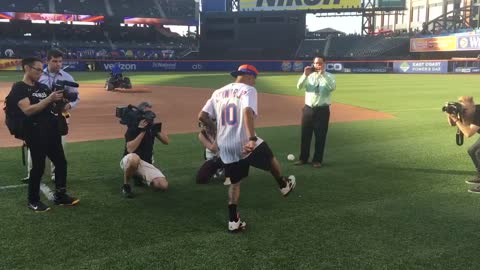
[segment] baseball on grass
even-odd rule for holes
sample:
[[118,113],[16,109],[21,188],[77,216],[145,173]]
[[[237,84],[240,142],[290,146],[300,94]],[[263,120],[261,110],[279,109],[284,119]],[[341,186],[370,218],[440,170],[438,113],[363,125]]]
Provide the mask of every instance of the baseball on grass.
[[293,161],[295,158],[296,157],[292,154],[288,154],[287,157],[287,158],[289,161]]

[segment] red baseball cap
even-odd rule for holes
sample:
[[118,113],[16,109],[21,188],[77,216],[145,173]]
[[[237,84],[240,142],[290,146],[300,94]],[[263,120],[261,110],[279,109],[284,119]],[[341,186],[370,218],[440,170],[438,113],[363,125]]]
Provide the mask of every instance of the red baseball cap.
[[239,66],[238,70],[230,73],[233,77],[237,77],[237,76],[246,74],[248,75],[252,75],[256,78],[259,72],[258,71],[253,65],[244,64],[244,65]]

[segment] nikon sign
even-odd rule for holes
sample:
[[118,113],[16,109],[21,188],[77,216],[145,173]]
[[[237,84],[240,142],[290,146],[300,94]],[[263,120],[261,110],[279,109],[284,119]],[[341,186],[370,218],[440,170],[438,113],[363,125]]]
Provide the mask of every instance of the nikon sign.
[[356,8],[360,8],[361,4],[361,0],[240,0],[240,11],[273,11],[296,10],[308,10],[331,9],[339,9]]

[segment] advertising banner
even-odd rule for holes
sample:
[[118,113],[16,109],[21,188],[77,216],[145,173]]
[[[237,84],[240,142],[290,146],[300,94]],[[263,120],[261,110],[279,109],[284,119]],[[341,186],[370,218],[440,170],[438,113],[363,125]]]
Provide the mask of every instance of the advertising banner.
[[199,25],[197,21],[193,19],[182,19],[160,18],[153,18],[133,17],[125,17],[124,19],[124,23],[127,24],[138,24],[159,25],[177,25],[194,26]]
[[456,67],[454,70],[455,73],[480,73],[480,68],[476,67]]
[[[116,62],[118,63],[121,69],[128,72],[145,71],[183,71],[187,72],[194,71],[232,71],[238,68],[238,66],[244,64],[245,61],[96,61],[96,70],[110,71]],[[304,66],[302,61],[295,62],[296,64],[294,65],[292,61],[249,61],[249,64],[255,65],[260,72],[265,71],[293,71],[294,66],[295,66],[295,70],[302,71]]]
[[479,50],[480,50],[480,35],[469,35],[471,36],[457,37],[457,50],[460,51]]
[[331,9],[339,9],[356,8],[360,8],[361,4],[361,0],[335,0],[331,1],[323,0],[240,0],[240,11],[274,11],[297,10],[308,10]]
[[450,51],[457,51],[457,37],[453,36],[447,36],[445,37],[419,38],[414,38],[410,39],[410,52],[429,52]]
[[30,20],[36,20],[55,21],[70,22],[68,21],[83,22],[104,22],[104,16],[81,15],[71,14],[64,14],[42,13],[33,13],[11,12],[0,12],[0,19],[7,19]]
[[344,68],[343,72],[354,73],[385,73],[389,72],[390,69],[388,68],[389,64],[388,62],[343,62],[343,66]]
[[345,72],[348,70],[348,72],[353,73],[387,73],[388,71],[387,67],[356,67],[347,69],[346,67]]
[[21,65],[21,59],[0,59],[0,71],[11,70],[22,70]]
[[63,69],[68,72],[77,71],[84,71],[88,70],[87,63],[83,61],[69,60],[64,60],[63,63]]
[[[187,72],[192,71],[233,71],[240,65],[245,64],[245,61],[171,61],[167,60],[161,61],[131,61],[126,60],[122,61],[96,61],[96,70],[110,71],[115,63],[118,63],[121,69],[128,72],[143,71],[183,71]],[[354,73],[384,73],[388,72],[388,62],[334,62],[326,62],[326,71],[333,73],[351,72]],[[298,61],[286,60],[284,61],[249,61],[248,63],[256,66],[260,73],[265,72],[302,72],[306,66],[312,65],[312,61]]]
[[394,73],[411,73],[415,74],[424,73],[448,73],[448,61],[405,61],[403,62],[393,62],[393,69]]

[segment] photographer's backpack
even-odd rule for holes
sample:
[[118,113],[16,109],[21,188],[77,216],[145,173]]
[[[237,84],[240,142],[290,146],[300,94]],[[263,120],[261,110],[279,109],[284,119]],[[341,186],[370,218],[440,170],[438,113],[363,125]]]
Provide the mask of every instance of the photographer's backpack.
[[5,115],[5,123],[9,130],[10,134],[14,136],[16,138],[22,140],[24,140],[24,124],[26,117],[26,116],[21,109],[17,106],[9,106],[8,100],[9,100],[11,92],[10,92],[5,99],[4,104],[4,108],[3,108]]

